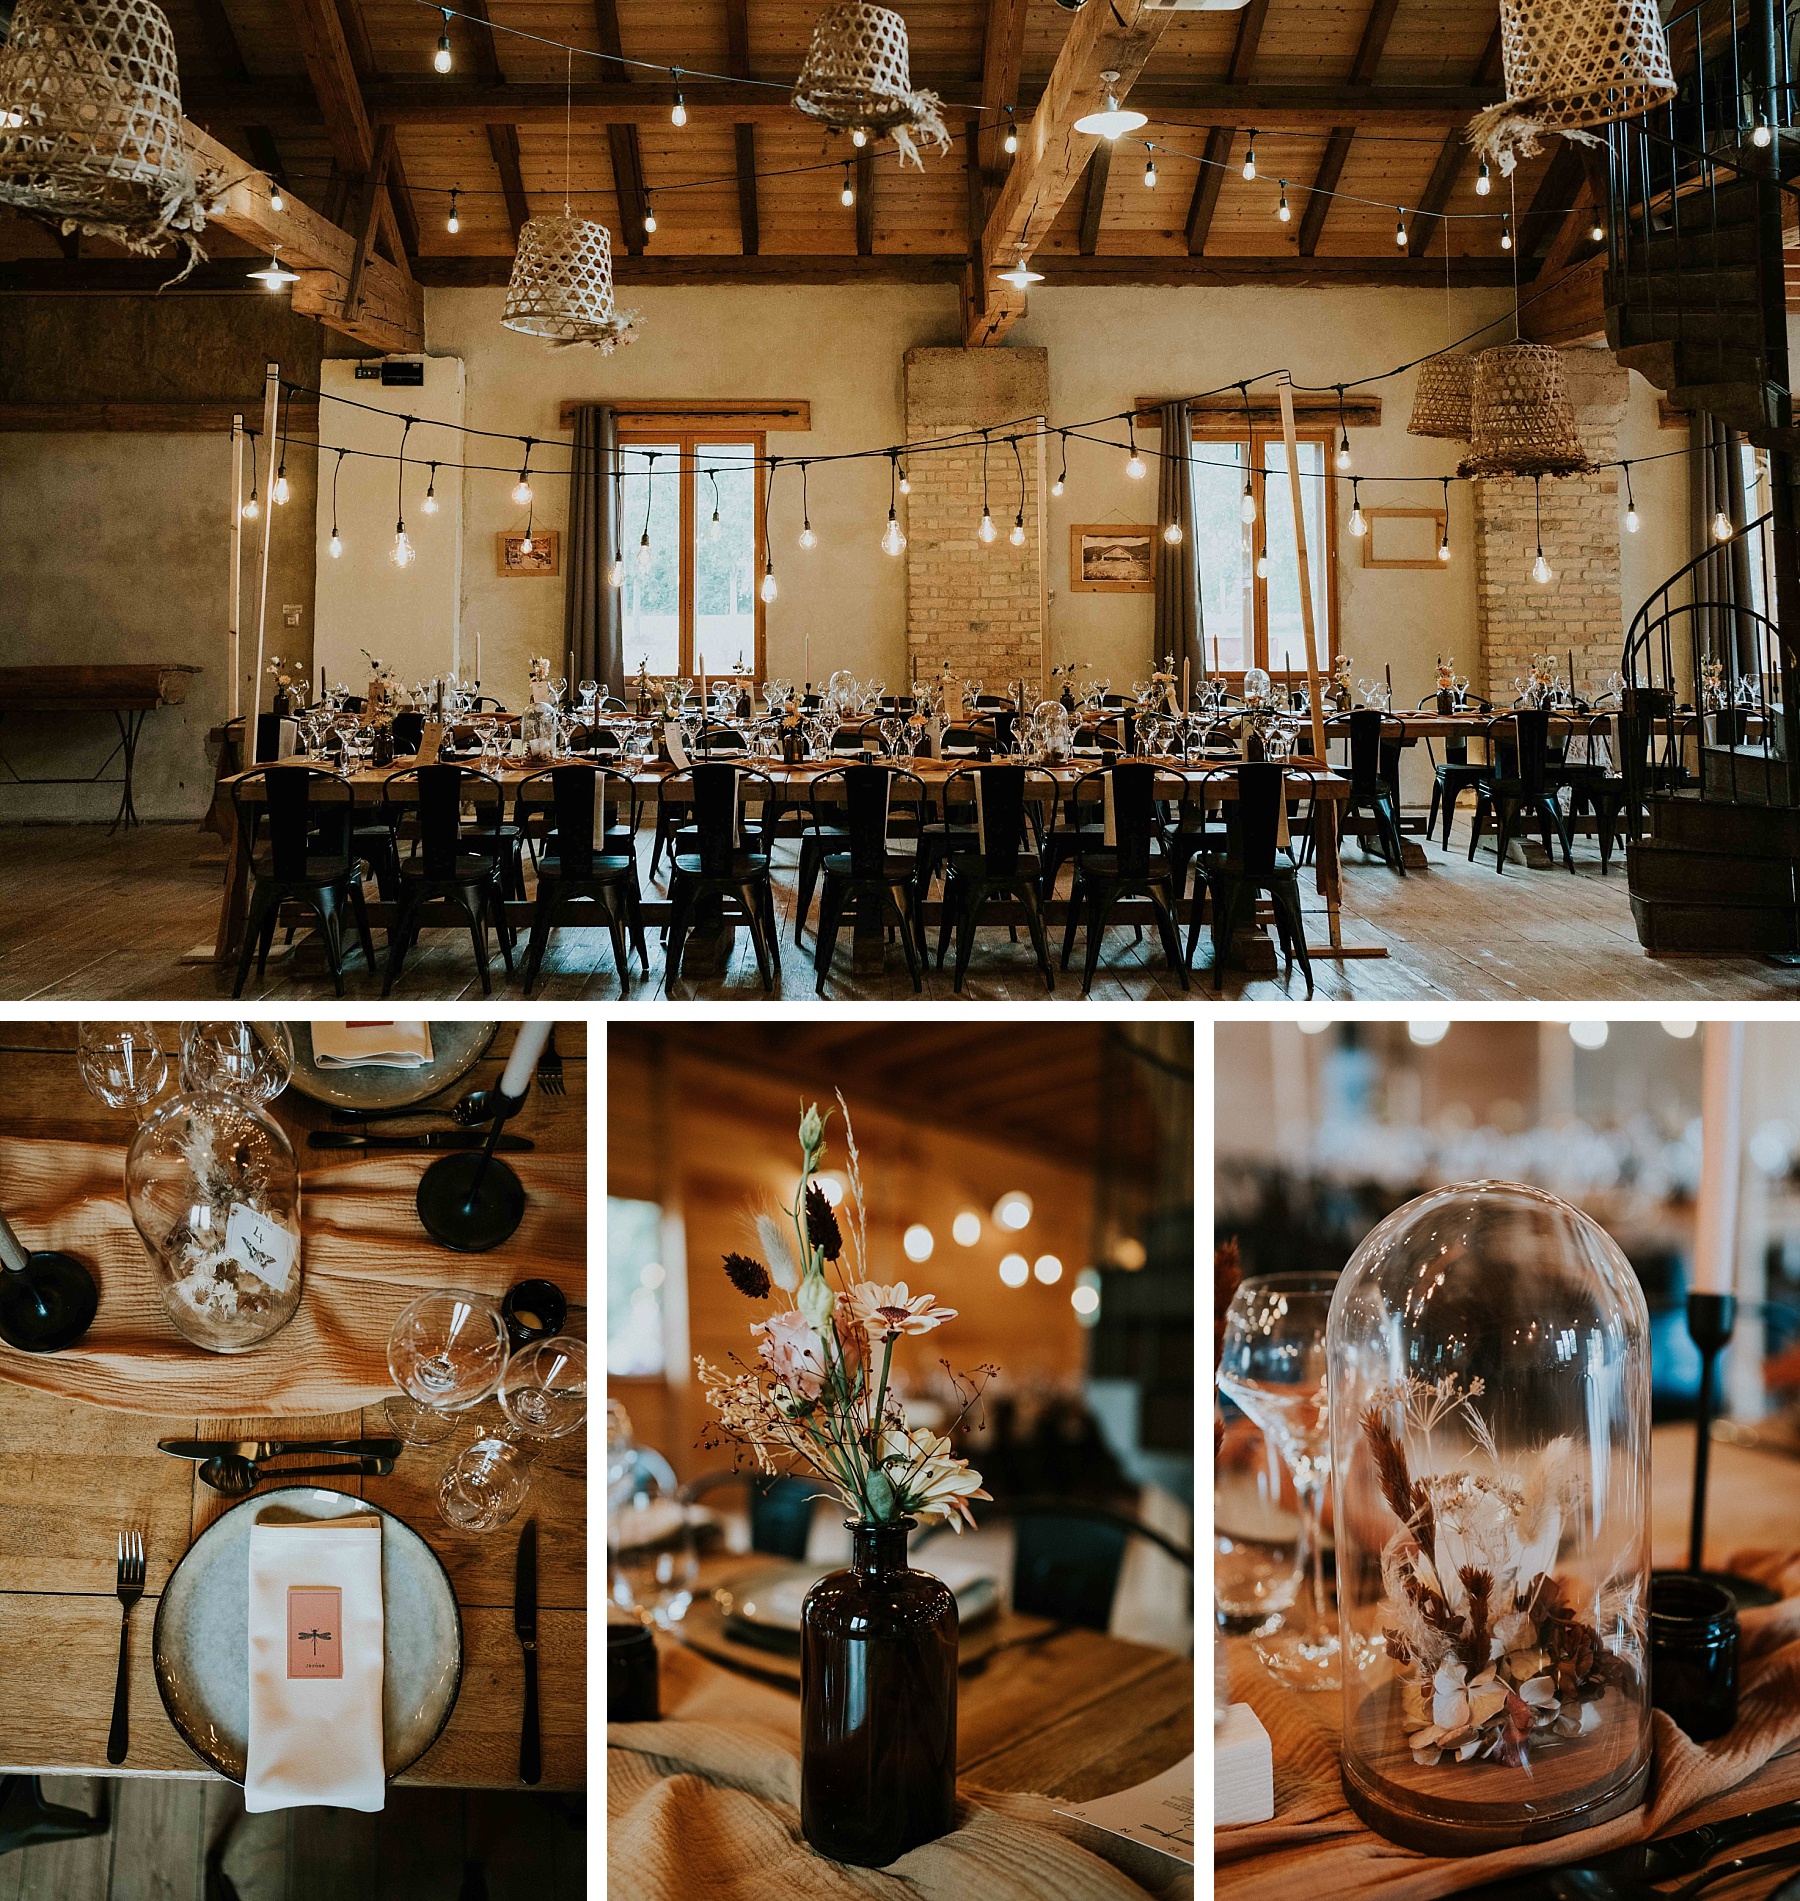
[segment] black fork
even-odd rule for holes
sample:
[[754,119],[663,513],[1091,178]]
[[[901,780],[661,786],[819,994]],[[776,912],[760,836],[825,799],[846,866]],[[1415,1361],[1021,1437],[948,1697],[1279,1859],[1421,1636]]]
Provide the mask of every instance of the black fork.
[[118,1764],[126,1759],[129,1743],[128,1697],[129,1687],[129,1621],[131,1611],[142,1595],[145,1587],[145,1556],[141,1531],[120,1533],[118,1544],[116,1593],[123,1607],[117,1677],[107,1752],[108,1762]]
[[563,1060],[556,1048],[554,1026],[552,1026],[543,1052],[536,1067],[536,1083],[544,1094],[558,1097],[566,1095]]

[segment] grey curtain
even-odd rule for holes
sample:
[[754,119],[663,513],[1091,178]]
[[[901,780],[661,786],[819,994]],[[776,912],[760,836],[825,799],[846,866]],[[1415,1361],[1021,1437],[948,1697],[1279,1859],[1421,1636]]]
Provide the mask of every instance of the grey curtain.
[[1164,655],[1173,655],[1177,675],[1186,661],[1194,682],[1206,678],[1202,600],[1198,571],[1195,526],[1191,421],[1185,401],[1171,401],[1161,406],[1162,458],[1160,468],[1158,519],[1161,526],[1175,520],[1183,530],[1179,544],[1171,544],[1158,535],[1154,546],[1155,620],[1153,664],[1160,665]]
[[[1757,624],[1749,614],[1734,613],[1734,605],[1748,605],[1752,599],[1749,544],[1742,531],[1746,525],[1745,496],[1739,467],[1743,437],[1710,415],[1697,412],[1690,419],[1690,439],[1696,453],[1690,456],[1690,540],[1693,553],[1708,557],[1700,574],[1701,598],[1711,605],[1694,620],[1699,644],[1726,665],[1731,676],[1758,668]],[[1722,508],[1735,531],[1728,543],[1719,544],[1712,524]]]
[[573,462],[571,471],[565,576],[565,648],[574,652],[578,677],[598,679],[606,690],[622,696],[625,686],[620,591],[608,585],[607,574],[622,550],[616,507],[615,473],[618,465],[617,412],[609,405],[583,406],[575,412]]

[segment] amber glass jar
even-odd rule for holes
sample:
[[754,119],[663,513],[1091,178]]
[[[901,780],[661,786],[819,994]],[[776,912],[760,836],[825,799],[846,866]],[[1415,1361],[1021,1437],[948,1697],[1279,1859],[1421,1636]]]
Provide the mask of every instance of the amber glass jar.
[[958,1615],[953,1594],[939,1579],[907,1567],[907,1542],[914,1520],[874,1525],[854,1522],[852,1567],[821,1579],[809,1592],[802,1608],[802,1708],[801,1821],[806,1840],[827,1858],[861,1866],[884,1867],[909,1850],[946,1833],[954,1826]]

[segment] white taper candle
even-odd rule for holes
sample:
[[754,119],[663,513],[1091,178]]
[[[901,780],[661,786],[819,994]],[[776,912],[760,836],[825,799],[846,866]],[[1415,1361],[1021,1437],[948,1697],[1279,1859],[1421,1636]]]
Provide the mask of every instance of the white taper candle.
[[520,1025],[512,1050],[499,1085],[501,1093],[514,1100],[522,1099],[529,1091],[538,1059],[544,1050],[553,1026],[549,1019],[527,1021]]
[[1691,1291],[1724,1295],[1734,1288],[1738,1197],[1741,1162],[1741,1125],[1744,1024],[1712,1021],[1705,1028],[1702,1100],[1702,1168],[1696,1208],[1696,1228]]

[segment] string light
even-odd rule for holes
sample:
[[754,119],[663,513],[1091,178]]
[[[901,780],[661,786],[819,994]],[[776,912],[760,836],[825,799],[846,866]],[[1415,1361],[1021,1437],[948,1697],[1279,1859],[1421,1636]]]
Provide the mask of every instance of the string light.
[[280,213],[286,210],[285,199],[279,183],[271,177],[268,204],[269,210],[274,213]]
[[1067,473],[1067,431],[1059,430],[1061,461],[1059,473],[1051,487],[1050,492],[1053,497],[1060,497],[1064,491]]
[[910,480],[903,465],[898,467],[898,489],[900,494],[909,495],[911,491]]
[[765,485],[763,524],[763,537],[765,549],[765,567],[759,588],[760,599],[766,604],[771,603],[777,598],[778,589],[773,566],[772,542],[769,535],[769,511],[774,477],[780,458],[771,455]]
[[1367,534],[1367,523],[1360,506],[1360,477],[1352,477],[1352,505],[1348,524],[1350,533],[1355,537],[1360,538]]
[[[616,465],[613,472],[614,495],[611,527],[614,537],[618,536],[622,519],[622,473]],[[608,585],[615,590],[623,588],[626,571],[622,550],[615,541],[615,553],[608,572]]]
[[1627,508],[1624,519],[1624,525],[1627,532],[1634,534],[1639,531],[1640,523],[1631,484],[1631,463],[1627,461],[1622,465],[1626,486]]
[[1437,553],[1439,563],[1449,563],[1451,554],[1448,529],[1450,507],[1449,488],[1449,477],[1443,478],[1443,518],[1440,541]]
[[1500,246],[1503,251],[1510,251],[1513,247],[1513,241],[1509,213],[1503,213],[1500,241]]
[[868,134],[866,128],[859,126],[852,130],[851,137],[853,146],[858,149],[864,148],[867,143]]
[[450,204],[446,227],[447,231],[453,235],[460,232],[460,220],[457,207],[459,188],[452,188],[450,194]]
[[1255,571],[1258,579],[1266,579],[1269,571],[1269,560],[1265,537],[1256,562]]
[[1254,441],[1254,428],[1247,382],[1238,384],[1244,401],[1246,455],[1245,480],[1240,506],[1240,519],[1246,526],[1253,525],[1257,518],[1257,506],[1253,490],[1251,469],[1248,460],[1251,445]]
[[680,69],[671,69],[671,79],[676,85],[675,97],[671,112],[671,123],[677,128],[684,127],[688,121],[687,108],[679,85]]
[[441,74],[448,74],[452,69],[452,53],[448,29],[451,16],[449,10],[444,10],[444,29],[439,39],[433,62],[436,71]]
[[850,165],[847,161],[844,166],[843,182],[840,194],[840,200],[843,206],[850,207],[855,204],[855,192],[851,175]]
[[1241,168],[1243,178],[1247,181],[1253,181],[1257,175],[1255,151],[1255,129],[1251,128],[1249,134],[1249,142]]
[[261,512],[254,472],[251,494],[241,507],[240,513],[243,519],[253,521],[259,518]]
[[1025,496],[1025,474],[1019,440],[1016,435],[1011,438],[1017,470],[1019,501],[1014,523],[1009,533],[1009,542],[1016,547],[1022,547],[1026,539],[1023,511]]
[[646,457],[645,492],[645,508],[643,525],[637,557],[637,564],[640,574],[647,575],[653,566],[653,557],[649,533],[653,488],[654,465],[657,458],[656,452],[650,451]]
[[644,206],[643,229],[646,234],[653,234],[657,229],[657,220],[648,189],[644,194]]
[[1146,148],[1147,156],[1143,180],[1144,186],[1149,189],[1155,189],[1157,185],[1157,176],[1152,146],[1146,141]]
[[1277,212],[1278,220],[1284,224],[1291,221],[1291,211],[1286,191],[1286,182],[1284,178],[1280,183],[1280,195]]
[[[397,514],[395,536],[390,557],[396,567],[404,570],[412,564],[416,552],[406,532],[403,514],[405,451],[407,441],[414,419],[409,416],[405,419],[397,464],[396,480],[397,484],[396,505]],[[525,552],[530,552],[529,527],[525,544]]]
[[1005,109],[1006,115],[1006,128],[1002,143],[1003,151],[1009,156],[1017,153],[1019,142],[1013,106],[1007,105]]
[[332,489],[332,509],[333,523],[328,545],[328,552],[332,559],[341,558],[343,546],[338,527],[338,487],[345,450],[339,448],[336,452],[337,460],[334,466]]
[[1759,149],[1766,149],[1771,145],[1773,134],[1769,124],[1759,119],[1753,126],[1751,137],[1752,145]]
[[289,499],[289,485],[285,472],[285,463],[287,444],[287,418],[284,411],[278,467],[271,491],[271,501],[277,505],[285,505]]
[[1713,519],[1712,530],[1715,539],[1721,543],[1731,540],[1734,528],[1726,511],[1722,507],[1717,510]]
[[817,537],[810,524],[807,490],[807,463],[804,459],[799,462],[802,486],[803,526],[798,538],[798,546],[803,550],[810,550],[817,546]]
[[1597,243],[1605,240],[1605,227],[1597,215],[1590,227],[1589,235],[1591,240]]
[[440,505],[435,495],[435,474],[438,463],[430,462],[429,467],[428,490],[422,502],[422,512],[428,515],[435,515],[439,510]]
[[1485,197],[1490,194],[1492,187],[1490,170],[1488,162],[1484,156],[1480,161],[1478,176],[1474,188],[1477,195]]
[[1008,539],[1012,546],[1019,547],[1023,546],[1026,540],[1026,532],[1023,520],[1022,511],[1015,518],[1015,522],[1009,532]]
[[1112,89],[1120,77],[1119,72],[1110,70],[1098,75],[1106,87],[1103,109],[1086,115],[1076,121],[1073,129],[1082,135],[1103,137],[1113,142],[1147,123],[1147,115],[1132,109],[1121,107]]
[[989,500],[989,459],[990,443],[988,433],[984,428],[982,432],[983,443],[982,452],[982,480],[983,504],[981,520],[977,531],[978,537],[983,543],[990,544],[997,539],[997,531],[991,516]]
[[900,489],[898,456],[896,451],[890,453],[890,507],[887,523],[880,544],[884,552],[893,557],[898,557],[904,550],[907,544],[906,538],[897,521],[897,495]]
[[1339,384],[1337,388],[1340,429],[1340,438],[1334,461],[1337,470],[1346,474],[1352,468],[1352,457],[1347,430],[1347,419],[1345,409],[1345,385]]
[[1135,442],[1135,421],[1134,416],[1127,415],[1129,446],[1129,455],[1125,470],[1126,477],[1135,480],[1141,480],[1146,476],[1147,469]]
[[1536,553],[1531,572],[1532,580],[1541,585],[1548,585],[1555,577],[1542,549],[1541,512],[1541,477],[1534,476],[1534,516],[1536,531]]
[[1404,207],[1399,210],[1395,231],[1395,242],[1398,247],[1404,249],[1408,243],[1408,235],[1404,220]]
[[714,504],[708,528],[708,539],[718,541],[722,535],[719,491],[716,470],[709,470],[708,473],[712,486]]
[[1163,531],[1163,538],[1169,545],[1179,545],[1183,539],[1183,532],[1179,521],[1171,520],[1165,527]]
[[521,506],[529,506],[533,499],[533,492],[529,480],[529,458],[534,439],[527,437],[525,441],[525,457],[518,481],[511,493],[512,502]]

